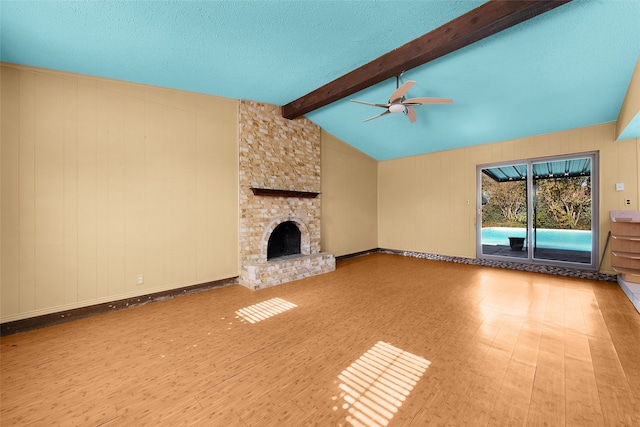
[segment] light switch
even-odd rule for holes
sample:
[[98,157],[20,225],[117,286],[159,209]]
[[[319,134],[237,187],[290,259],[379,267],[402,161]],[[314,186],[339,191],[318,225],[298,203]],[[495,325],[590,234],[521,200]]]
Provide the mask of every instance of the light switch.
[[616,191],[624,191],[624,183],[616,183]]

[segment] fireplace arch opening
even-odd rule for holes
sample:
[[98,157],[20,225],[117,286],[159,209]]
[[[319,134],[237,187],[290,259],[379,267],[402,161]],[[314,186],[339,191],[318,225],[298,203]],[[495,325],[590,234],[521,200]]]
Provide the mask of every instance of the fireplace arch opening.
[[267,253],[267,260],[292,255],[301,254],[301,232],[295,222],[291,221],[286,221],[277,225],[273,230],[268,240]]

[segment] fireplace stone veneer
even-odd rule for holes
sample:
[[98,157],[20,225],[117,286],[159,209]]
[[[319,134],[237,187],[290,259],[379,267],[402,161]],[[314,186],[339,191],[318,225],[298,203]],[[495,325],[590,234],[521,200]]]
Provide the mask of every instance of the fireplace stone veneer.
[[[334,255],[320,252],[320,210],[322,197],[320,193],[320,128],[305,117],[293,120],[284,119],[278,106],[242,100],[239,104],[238,123],[240,192],[239,197],[240,216],[239,220],[240,230],[239,242],[240,256],[240,284],[255,290],[280,284],[335,270]],[[269,236],[278,225],[289,220],[295,224],[301,232],[300,253],[267,260]]]

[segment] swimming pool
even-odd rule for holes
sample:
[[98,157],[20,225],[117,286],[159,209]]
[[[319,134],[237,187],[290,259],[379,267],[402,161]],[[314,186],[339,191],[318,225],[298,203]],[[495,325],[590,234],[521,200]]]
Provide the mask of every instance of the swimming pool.
[[[537,239],[537,247],[542,248],[572,250],[581,251],[591,251],[592,247],[591,236],[591,230],[567,230],[545,229],[537,229],[536,233]],[[501,227],[488,227],[482,229],[482,245],[504,245],[509,246],[509,237],[526,237],[526,228]],[[528,244],[525,239],[525,246]]]

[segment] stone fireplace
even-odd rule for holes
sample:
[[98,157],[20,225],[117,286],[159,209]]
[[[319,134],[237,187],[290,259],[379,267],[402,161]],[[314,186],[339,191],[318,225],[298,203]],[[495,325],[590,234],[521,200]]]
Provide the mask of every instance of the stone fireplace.
[[335,260],[334,255],[320,252],[320,128],[305,118],[290,120],[282,118],[278,106],[242,100],[239,105],[240,257],[241,262],[240,283],[255,290],[335,270]]

